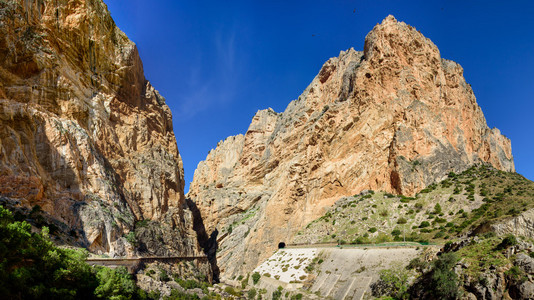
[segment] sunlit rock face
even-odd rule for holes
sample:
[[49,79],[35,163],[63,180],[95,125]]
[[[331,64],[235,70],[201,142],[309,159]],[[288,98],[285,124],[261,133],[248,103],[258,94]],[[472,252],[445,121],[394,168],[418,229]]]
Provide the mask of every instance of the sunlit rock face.
[[223,276],[229,278],[251,270],[274,251],[279,242],[287,241],[301,228],[320,215],[340,197],[356,194],[366,189],[381,190],[398,194],[411,195],[430,184],[445,177],[450,171],[459,172],[476,163],[486,162],[501,170],[514,171],[510,140],[503,136],[498,129],[489,129],[470,86],[465,81],[462,67],[456,63],[442,58],[437,47],[414,28],[389,16],[379,24],[367,35],[363,52],[350,49],[327,61],[318,74],[298,99],[291,102],[283,113],[277,113],[270,109],[259,111],[254,117],[246,134],[230,137],[218,144],[198,166],[188,196],[198,204],[208,231],[217,228],[224,233],[232,224],[232,232],[222,242],[218,260]]
[[142,64],[136,47],[114,23],[104,3],[100,0],[11,0],[0,2],[0,194],[27,206],[38,205],[75,231],[78,241],[93,251],[118,255],[132,254],[133,249],[122,237],[133,228],[135,221],[144,219],[162,222],[164,237],[155,251],[170,253],[197,253],[197,245],[190,221],[191,216],[183,211],[183,168],[173,131],[171,113],[163,98],[144,77]]

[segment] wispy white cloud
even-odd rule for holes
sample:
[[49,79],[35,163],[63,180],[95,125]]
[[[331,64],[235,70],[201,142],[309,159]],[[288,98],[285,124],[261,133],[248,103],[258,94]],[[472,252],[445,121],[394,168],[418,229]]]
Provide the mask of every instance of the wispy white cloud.
[[180,104],[178,113],[178,117],[183,120],[187,120],[193,117],[199,113],[211,107],[224,105],[230,103],[235,99],[239,86],[243,82],[244,64],[242,60],[238,59],[240,50],[237,45],[236,39],[237,33],[235,25],[231,30],[224,31],[220,30],[215,33],[212,40],[213,47],[209,47],[209,49],[203,49],[191,64],[190,74],[186,80],[186,87],[180,100]]

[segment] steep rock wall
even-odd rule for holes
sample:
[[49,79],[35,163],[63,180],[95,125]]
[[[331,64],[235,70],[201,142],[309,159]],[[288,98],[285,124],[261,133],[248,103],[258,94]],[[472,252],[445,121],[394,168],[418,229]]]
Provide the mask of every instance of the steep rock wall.
[[218,260],[223,278],[249,271],[271,254],[279,242],[288,240],[301,228],[320,215],[340,197],[356,194],[366,189],[381,190],[398,194],[411,195],[430,184],[445,177],[449,171],[459,172],[478,162],[486,162],[501,170],[514,171],[511,142],[496,129],[489,129],[471,88],[464,80],[462,66],[441,58],[438,48],[414,28],[389,16],[367,35],[363,53],[350,49],[327,61],[318,74],[298,99],[290,103],[283,113],[277,113],[270,109],[259,111],[254,117],[246,134],[228,138],[220,143],[197,168],[188,196],[197,203],[208,231],[217,228],[224,233],[232,226],[232,233],[223,240]]
[[156,250],[167,253],[197,254],[198,247],[190,213],[184,212],[183,169],[173,130],[171,113],[163,98],[144,77],[142,64],[136,47],[114,23],[104,3],[100,0],[11,0],[0,2],[0,194],[26,206],[40,205],[44,210],[71,228],[80,244],[95,252],[116,255],[131,255],[134,249],[124,240],[124,235],[133,229],[136,220],[150,220],[161,222],[166,240]]

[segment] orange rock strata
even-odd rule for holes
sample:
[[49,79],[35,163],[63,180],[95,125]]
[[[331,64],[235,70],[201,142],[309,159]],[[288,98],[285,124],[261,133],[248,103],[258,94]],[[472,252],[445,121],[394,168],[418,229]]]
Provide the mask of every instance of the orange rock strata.
[[500,170],[514,171],[510,140],[500,134],[499,130],[489,128],[470,86],[465,81],[462,67],[454,62],[441,58],[438,48],[414,28],[389,16],[367,35],[363,53],[350,49],[327,61],[318,74],[298,99],[290,103],[283,113],[277,113],[270,109],[257,112],[245,135],[230,137],[218,145],[197,168],[188,196],[198,204],[208,230],[218,229],[224,232],[232,225],[232,233],[222,241],[219,263],[224,277],[230,278],[251,270],[273,252],[279,242],[288,240],[301,228],[320,215],[340,197],[356,194],[366,189],[380,190],[410,196],[426,186],[443,178],[451,171],[459,172],[476,163],[488,163]]

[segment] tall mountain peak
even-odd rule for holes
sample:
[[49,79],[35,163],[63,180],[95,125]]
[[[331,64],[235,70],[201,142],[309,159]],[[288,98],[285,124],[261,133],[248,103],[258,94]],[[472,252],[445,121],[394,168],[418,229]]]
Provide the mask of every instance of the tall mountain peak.
[[359,193],[367,189],[378,190],[410,196],[429,185],[443,178],[450,172],[460,172],[475,164],[489,164],[500,170],[515,171],[510,141],[497,130],[489,128],[471,88],[465,81],[461,66],[451,61],[442,59],[437,46],[412,27],[389,16],[367,35],[363,52],[349,49],[328,60],[299,98],[289,104],[284,112],[277,114],[261,111],[255,115],[246,134],[225,140],[198,166],[188,195],[199,207],[208,230],[218,228],[221,232],[233,227],[232,233],[223,240],[219,263],[225,276],[230,277],[250,270],[273,250],[279,242],[290,240],[295,233],[313,219],[319,216],[339,198]]

